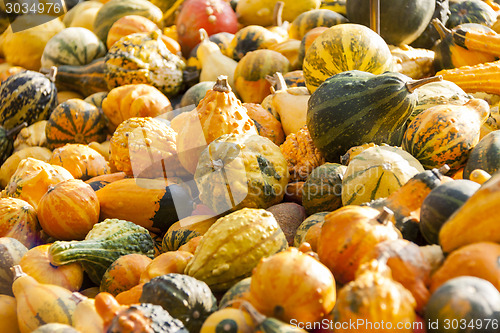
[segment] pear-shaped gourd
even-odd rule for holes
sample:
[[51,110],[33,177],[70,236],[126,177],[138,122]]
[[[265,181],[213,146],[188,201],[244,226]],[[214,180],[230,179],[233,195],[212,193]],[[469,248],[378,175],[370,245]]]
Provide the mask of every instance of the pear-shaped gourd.
[[328,161],[338,162],[340,157],[351,147],[370,142],[378,144],[384,143],[395,146],[400,146],[402,137],[403,126],[411,114],[416,104],[416,98],[415,89],[427,83],[441,80],[441,77],[432,77],[419,80],[413,80],[408,76],[394,72],[388,72],[377,75],[356,70],[351,70],[334,75],[325,81],[311,96],[308,103],[307,124],[313,142]]
[[229,84],[234,90],[234,73],[238,62],[224,55],[217,44],[209,40],[207,33],[204,29],[200,29],[201,42],[198,47],[197,52],[197,57],[201,63],[202,68],[200,75],[200,82],[207,81],[216,81],[219,75],[226,75]]
[[99,333],[103,332],[104,325],[104,321],[98,313],[95,307],[95,302],[93,298],[89,298],[77,292],[73,292],[71,299],[77,303],[75,310],[73,314],[73,327],[81,332],[92,333]]

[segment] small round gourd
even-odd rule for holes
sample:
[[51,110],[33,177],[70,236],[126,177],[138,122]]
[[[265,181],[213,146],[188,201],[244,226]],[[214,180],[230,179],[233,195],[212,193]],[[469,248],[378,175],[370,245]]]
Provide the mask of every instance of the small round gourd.
[[342,180],[347,167],[336,163],[326,163],[314,169],[312,173],[308,177],[302,189],[302,203],[305,208],[308,215],[325,211],[334,211],[342,206],[342,201],[341,197],[342,189]]
[[463,179],[469,179],[472,171],[476,169],[481,169],[491,174],[492,174],[500,170],[500,129],[495,131],[491,132],[481,139],[478,144],[474,147],[470,153],[463,171]]
[[92,178],[110,173],[109,165],[103,156],[95,150],[86,145],[78,144],[66,144],[65,146],[54,149],[51,159],[49,160],[49,164],[62,166],[72,174],[74,178],[86,181]]

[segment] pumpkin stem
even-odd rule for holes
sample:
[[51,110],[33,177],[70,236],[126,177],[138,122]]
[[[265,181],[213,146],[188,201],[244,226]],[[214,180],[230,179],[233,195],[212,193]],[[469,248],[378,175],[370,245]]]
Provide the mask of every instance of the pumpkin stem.
[[219,75],[215,84],[212,89],[212,90],[220,92],[228,93],[232,91],[231,88],[228,83],[228,77],[224,75]]
[[205,29],[204,28],[200,28],[199,30],[200,40],[202,42],[206,40],[208,40],[208,35]]
[[444,26],[442,22],[438,19],[436,18],[431,21],[431,22],[434,27],[437,31],[440,36],[440,39],[443,40],[447,35],[451,34],[451,30],[450,30]]
[[274,26],[276,26],[281,27],[283,24],[282,18],[282,14],[284,6],[284,2],[282,1],[278,1],[275,5],[273,12],[273,22]]
[[379,223],[383,225],[387,225],[390,220],[393,216],[394,215],[393,211],[388,208],[385,205],[382,209],[382,211],[376,218],[376,219]]
[[418,80],[413,80],[409,81],[405,84],[407,89],[410,93],[412,93],[418,88],[428,83],[442,81],[443,79],[444,78],[440,75],[436,76],[434,76],[425,78]]
[[23,272],[23,271],[20,265],[15,265],[10,268],[13,273],[13,281],[14,281],[19,278],[23,276],[27,276],[27,274]]
[[6,136],[9,137],[16,134],[24,128],[28,126],[29,125],[25,122],[22,123],[11,129],[6,132]]

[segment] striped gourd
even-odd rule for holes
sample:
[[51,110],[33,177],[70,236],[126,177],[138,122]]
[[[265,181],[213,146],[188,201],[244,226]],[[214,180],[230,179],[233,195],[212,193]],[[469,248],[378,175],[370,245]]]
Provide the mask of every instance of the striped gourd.
[[40,73],[32,71],[24,71],[11,76],[0,85],[0,124],[7,130],[11,129],[25,122],[28,126],[38,121],[47,119],[52,111],[57,105],[57,91],[56,87],[50,78]]
[[379,74],[393,69],[393,59],[388,46],[384,40],[372,30],[364,26],[356,24],[340,24],[330,28],[317,37],[308,49],[304,59],[303,66],[304,75],[307,87],[312,94],[320,85],[324,81],[331,76],[338,73],[350,70],[357,70],[369,72],[375,74]]
[[41,60],[42,68],[50,68],[51,66],[70,65],[85,65],[98,58],[104,56],[106,52],[106,48],[102,41],[91,31],[85,28],[77,27],[71,27],[63,30],[49,40],[46,45]]
[[78,143],[87,144],[94,141],[99,142],[103,142],[106,138],[107,133],[106,120],[101,110],[91,104],[79,99],[71,99],[62,103],[56,107],[50,116],[45,129],[48,147],[55,148],[63,146],[67,143]]
[[227,307],[238,307],[242,303],[237,300],[243,301],[245,296],[250,291],[251,276],[240,281],[231,287],[228,291],[224,293],[219,303],[219,309],[223,309]]
[[14,150],[14,137],[18,134],[20,130],[21,130],[28,125],[24,122],[9,130],[5,130],[1,125],[0,128],[0,166],[10,157]]
[[40,232],[40,226],[37,217],[37,213],[33,207],[27,202],[17,198],[6,197],[0,199],[0,237],[8,237],[16,239],[29,249],[38,245],[41,243]]
[[492,26],[496,19],[497,15],[495,11],[486,3],[482,1],[472,1],[449,1],[451,2],[449,7],[450,13],[449,19],[446,23],[446,27],[450,28],[450,29],[462,24],[467,23],[475,23],[487,26]]
[[349,148],[369,142],[373,142],[378,144],[385,143],[392,145],[400,145],[403,132],[403,126],[411,114],[416,104],[416,94],[412,94],[420,85],[440,79],[434,77],[415,81],[400,73],[388,72],[379,75],[353,70],[334,75],[328,79],[312,94],[308,104],[307,125],[313,141],[315,145],[328,161],[336,162]]
[[250,25],[239,30],[234,36],[229,47],[232,52],[232,58],[238,61],[249,52],[261,49],[265,49],[274,44],[276,44],[282,41],[280,36],[261,26],[255,25]]
[[336,163],[326,163],[314,169],[307,179],[302,189],[302,203],[308,215],[325,211],[333,211],[342,206],[341,195],[342,183],[342,179],[347,167]]
[[174,223],[167,231],[164,236],[162,242],[162,248],[163,252],[171,251],[175,251],[179,249],[179,247],[185,244],[190,240],[195,237],[203,235],[208,229],[218,218],[205,215],[194,215],[186,217],[179,221]]
[[400,188],[415,175],[424,171],[424,169],[417,159],[401,148],[389,146],[376,146],[364,150],[353,158],[347,167],[342,183],[342,201],[344,206],[349,205],[359,205],[380,198],[385,198]]
[[347,19],[342,15],[332,10],[326,9],[315,9],[303,13],[296,17],[292,22],[289,29],[289,37],[296,39],[301,40],[307,32],[316,27],[331,27],[338,24],[346,23]]
[[467,162],[464,168],[463,175],[464,179],[469,179],[471,172],[476,169],[481,169],[491,174],[497,172],[500,168],[500,130],[496,130],[486,135],[472,150],[469,155]]
[[[295,235],[294,240],[294,247],[298,247],[304,242],[309,242],[312,246],[314,245],[310,243],[312,234],[310,236],[309,231],[316,225],[315,229],[324,222],[326,215],[330,213],[328,210],[323,212],[319,212],[311,215],[304,220],[298,228]],[[319,233],[315,236],[319,236],[320,231]],[[317,237],[316,240],[317,242]]]
[[322,0],[321,2],[320,9],[328,9],[336,12],[345,16],[347,12],[346,7],[346,0]]

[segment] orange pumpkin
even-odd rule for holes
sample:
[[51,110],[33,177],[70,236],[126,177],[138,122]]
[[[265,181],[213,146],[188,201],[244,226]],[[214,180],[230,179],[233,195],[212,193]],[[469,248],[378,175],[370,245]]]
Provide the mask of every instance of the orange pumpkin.
[[152,261],[152,259],[143,254],[129,254],[120,257],[111,264],[106,271],[100,283],[100,292],[108,292],[115,296],[122,292],[126,291],[139,284],[140,277],[141,275]]
[[246,108],[248,116],[253,120],[256,127],[260,135],[268,138],[272,141],[278,146],[282,144],[285,140],[285,135],[280,121],[276,119],[273,115],[263,108],[260,104],[252,103],[245,103],[242,105]]
[[81,180],[75,179],[71,179],[60,183],[50,188],[45,195],[41,198],[37,212],[40,224],[45,233],[59,240],[79,240],[84,239],[87,234],[99,220],[100,206],[99,201],[96,194],[92,188]]
[[49,258],[48,251],[51,244],[44,244],[28,250],[21,259],[19,264],[24,272],[36,280],[41,283],[57,285],[72,291],[78,291],[82,285],[84,273],[80,263],[74,263],[58,266],[52,265]]
[[78,179],[87,180],[94,177],[110,173],[110,169],[107,162],[103,156],[95,150],[86,145],[78,144],[66,144],[65,146],[54,149],[51,159],[49,160],[49,164],[62,166],[72,174],[74,178]]
[[155,277],[171,273],[176,273],[183,274],[186,266],[189,261],[193,256],[193,253],[185,251],[171,251],[163,253],[158,256],[145,268],[140,277],[140,283],[144,283],[148,282]]
[[312,257],[301,252],[294,247],[287,250],[261,260],[254,270],[251,278],[249,298],[258,311],[266,316],[270,316],[288,322],[292,320],[303,324],[317,322],[332,310],[336,301],[336,295],[335,280],[329,269]]
[[350,282],[354,279],[356,270],[358,269],[365,254],[370,251],[379,243],[386,240],[394,240],[400,238],[401,234],[390,221],[392,214],[389,210],[385,210],[381,213],[372,207],[348,205],[334,211],[326,215],[318,242],[317,251],[320,260],[324,264],[332,271],[337,281],[343,284]]
[[10,237],[16,239],[29,249],[41,243],[40,234],[40,225],[39,225],[35,209],[30,204],[23,200],[14,198],[0,198],[0,237]]

